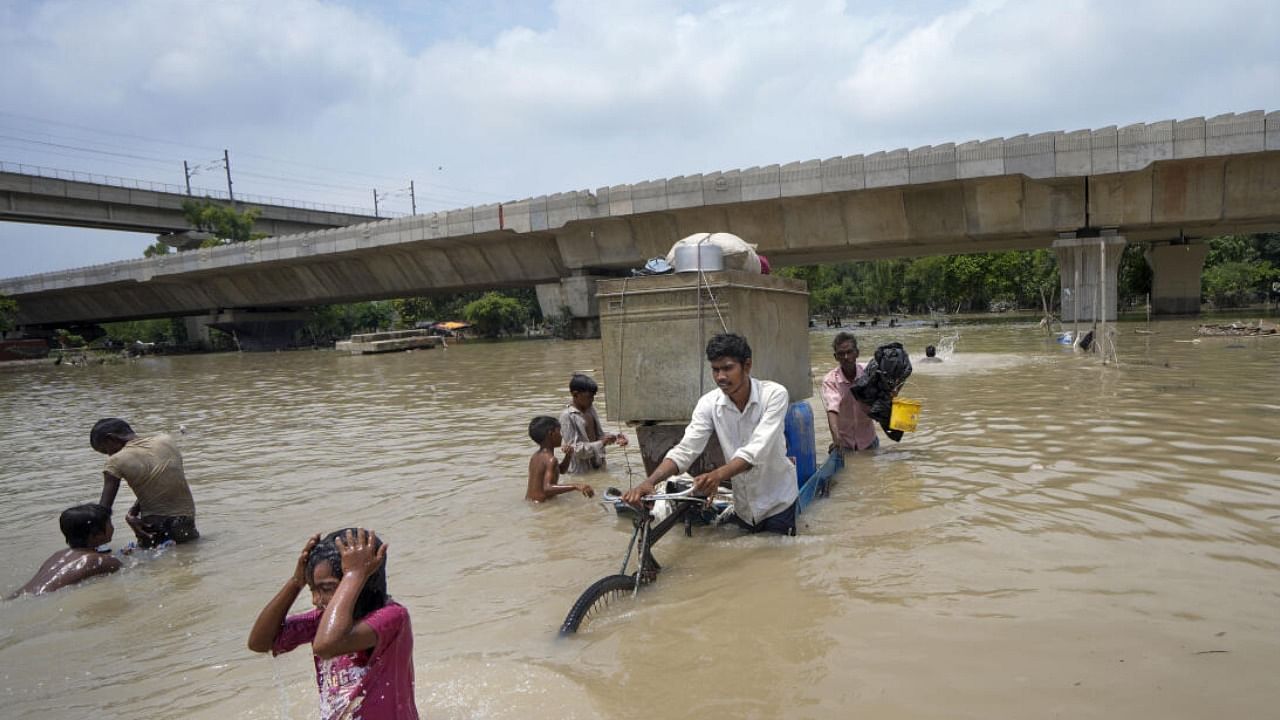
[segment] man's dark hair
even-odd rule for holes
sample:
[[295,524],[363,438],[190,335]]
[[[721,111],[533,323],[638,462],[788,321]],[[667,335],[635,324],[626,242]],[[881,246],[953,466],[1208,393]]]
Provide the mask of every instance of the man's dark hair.
[[595,395],[598,391],[598,386],[594,379],[584,374],[576,373],[572,377],[569,386],[570,392],[585,392]]
[[746,339],[740,335],[733,333],[722,333],[712,337],[706,347],[706,356],[708,361],[713,361],[717,359],[726,357],[734,359],[739,363],[743,364],[752,357],[752,351]]
[[96,449],[99,447],[99,443],[109,435],[116,436],[126,436],[135,433],[130,425],[122,419],[118,418],[106,418],[98,420],[91,430],[90,442],[92,448]]
[[[308,582],[314,585],[314,568],[323,562],[328,564],[334,577],[343,578],[341,557],[335,541],[340,537],[344,537],[348,531],[355,532],[360,528],[344,528],[327,534],[315,545],[308,556],[306,572]],[[368,577],[357,598],[353,610],[353,620],[358,621],[373,611],[386,605],[388,598],[386,583],[386,563],[385,558],[378,569]],[[374,539],[374,551],[383,545],[381,539]]]
[[90,537],[105,530],[111,514],[107,508],[98,504],[85,504],[72,507],[63,511],[59,520],[61,532],[64,536],[69,547],[76,549],[92,549],[89,543]]
[[925,353],[927,357],[934,357],[936,354],[936,348],[932,345],[928,345],[925,349]]
[[854,351],[858,351],[858,345],[856,337],[853,333],[846,331],[841,331],[835,335],[832,344],[833,350],[837,350],[840,345],[845,342],[852,342]]
[[541,446],[552,430],[560,427],[560,423],[556,418],[549,416],[537,416],[531,420],[528,431],[531,439],[540,446]]

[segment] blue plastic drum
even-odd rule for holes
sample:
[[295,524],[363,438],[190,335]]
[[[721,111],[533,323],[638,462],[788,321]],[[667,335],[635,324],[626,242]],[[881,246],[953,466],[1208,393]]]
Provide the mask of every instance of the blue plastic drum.
[[784,429],[788,455],[795,463],[797,471],[797,482],[800,486],[817,470],[816,455],[816,444],[813,413],[807,401],[800,401],[791,404],[788,409]]

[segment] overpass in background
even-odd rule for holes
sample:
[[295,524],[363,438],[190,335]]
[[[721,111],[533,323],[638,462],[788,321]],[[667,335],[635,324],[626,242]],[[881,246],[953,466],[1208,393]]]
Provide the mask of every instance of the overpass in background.
[[[157,234],[180,232],[192,229],[182,210],[182,203],[194,199],[230,203],[226,192],[201,189],[190,195],[178,186],[10,163],[0,163],[0,221],[118,230]],[[272,235],[285,235],[343,226],[375,220],[374,215],[365,210],[246,195],[236,197],[238,206],[259,208],[262,212],[255,224],[256,230]]]
[[545,310],[569,306],[577,318],[594,316],[594,278],[641,266],[647,258],[664,254],[677,239],[700,231],[728,231],[756,244],[775,266],[835,261],[1054,247],[1061,265],[1063,285],[1081,305],[1064,307],[1064,318],[1091,316],[1100,275],[1110,272],[1102,313],[1115,316],[1115,276],[1119,254],[1127,242],[1145,242],[1154,274],[1153,303],[1159,312],[1197,312],[1205,247],[1197,239],[1222,234],[1280,230],[1280,112],[1240,114],[921,147],[612,186],[272,238],[255,242],[2,280],[0,292],[19,300],[19,323],[33,326],[211,313],[236,309],[269,309],[490,288],[536,286]]

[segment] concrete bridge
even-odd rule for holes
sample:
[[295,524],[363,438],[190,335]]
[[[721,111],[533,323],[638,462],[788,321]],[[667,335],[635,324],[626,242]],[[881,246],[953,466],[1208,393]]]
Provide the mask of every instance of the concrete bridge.
[[[191,230],[182,210],[183,201],[204,199],[203,195],[188,195],[175,186],[13,165],[7,163],[0,170],[0,221],[7,221],[129,231],[160,234]],[[240,207],[257,207],[262,211],[255,225],[255,230],[272,235],[283,235],[344,226],[376,219],[355,209],[293,206],[280,199],[237,195]],[[12,172],[10,168],[29,171]],[[227,202],[225,197],[212,199]]]
[[268,239],[257,242],[3,280],[0,291],[19,300],[19,323],[37,325],[207,313],[236,308],[270,309],[498,287],[537,286],[545,310],[569,306],[577,317],[594,317],[594,278],[641,265],[683,236],[700,231],[728,231],[758,245],[774,266],[848,260],[1054,247],[1061,263],[1063,285],[1081,305],[1064,307],[1065,319],[1092,316],[1099,277],[1108,277],[1102,312],[1114,317],[1117,257],[1126,242],[1149,242],[1157,312],[1197,312],[1199,305],[1199,279],[1206,250],[1198,239],[1219,234],[1280,230],[1280,112],[1240,114],[940,145],[680,177],[566,193]]

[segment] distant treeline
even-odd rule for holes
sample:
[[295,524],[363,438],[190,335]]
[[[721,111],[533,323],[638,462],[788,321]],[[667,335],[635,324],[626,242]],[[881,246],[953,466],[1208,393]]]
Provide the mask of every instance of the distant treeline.
[[[1053,250],[1036,250],[853,262],[780,269],[779,274],[804,280],[809,284],[811,310],[820,315],[909,313],[913,314],[971,312],[1019,308],[1057,311],[1060,302],[1058,268]],[[1280,232],[1251,235],[1230,235],[1208,239],[1209,251],[1202,276],[1202,301],[1219,308],[1239,307],[1266,300],[1273,283],[1280,281]],[[1129,244],[1121,256],[1118,278],[1119,299],[1123,306],[1143,305],[1151,289],[1152,273],[1144,257],[1145,245]]]

